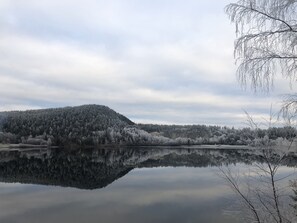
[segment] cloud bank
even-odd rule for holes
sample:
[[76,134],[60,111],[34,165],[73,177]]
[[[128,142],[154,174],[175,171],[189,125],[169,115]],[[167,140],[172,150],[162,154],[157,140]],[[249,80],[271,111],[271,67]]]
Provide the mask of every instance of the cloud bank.
[[242,126],[245,119],[243,110],[247,110],[257,117],[268,117],[271,103],[277,109],[278,95],[290,92],[288,82],[276,78],[276,88],[273,94],[262,94],[256,95],[248,91],[243,91],[236,80],[233,53],[234,29],[224,12],[224,6],[230,2],[226,0],[199,1],[195,0],[180,1],[176,0],[144,1],[129,0],[125,1],[117,0],[84,0],[66,1],[46,0],[42,1],[32,0],[21,2],[14,0],[2,0],[0,6],[0,110],[19,110],[89,104],[101,104],[106,105],[125,115],[136,122],[152,123],[199,124]]

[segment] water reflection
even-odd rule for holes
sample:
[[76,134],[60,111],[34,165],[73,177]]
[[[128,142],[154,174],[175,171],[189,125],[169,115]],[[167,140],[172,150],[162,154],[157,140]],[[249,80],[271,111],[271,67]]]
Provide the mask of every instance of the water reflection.
[[[272,222],[279,223],[290,223],[297,222],[296,213],[296,208],[294,204],[292,206],[292,200],[296,200],[296,196],[289,195],[293,193],[287,179],[295,178],[295,172],[288,173],[283,167],[289,157],[282,153],[277,154],[276,150],[266,148],[261,151],[262,156],[265,162],[261,163],[255,163],[248,169],[249,173],[235,173],[228,167],[220,167],[221,175],[226,181],[230,187],[238,196],[239,200],[237,210],[238,208],[242,220],[246,220],[247,222],[268,223]],[[295,188],[293,191],[296,195]],[[241,183],[242,179],[243,177],[244,181]]]
[[[15,185],[15,188],[11,188],[9,193],[0,193],[1,198],[0,207],[0,222],[28,222],[42,222],[46,223],[55,222],[71,223],[88,222],[90,223],[101,222],[107,223],[112,222],[128,222],[135,223],[142,222],[146,223],[153,222],[171,222],[175,223],[186,222],[236,222],[229,216],[222,215],[222,208],[231,201],[232,196],[219,178],[214,177],[213,172],[216,168],[190,168],[182,167],[178,168],[166,167],[149,169],[148,168],[140,169],[135,169],[125,176],[107,187],[97,190],[80,190],[73,188],[50,187],[31,185]],[[225,198],[230,196],[229,200]]]
[[[141,168],[164,167],[168,166],[175,167],[183,166],[190,167],[201,167],[218,166],[242,163],[246,164],[250,164],[254,162],[264,162],[262,154],[253,150],[227,149],[216,150],[204,149],[196,149],[182,148],[178,149],[150,148],[136,148],[132,149],[127,148],[123,149],[93,149],[72,151],[68,151],[56,149],[50,150],[26,150],[4,151],[0,152],[0,182],[15,182],[50,185],[55,185],[85,189],[93,189],[102,188],[125,175],[134,168]],[[284,165],[293,166],[297,163],[297,157],[292,154],[285,159]]]
[[[226,208],[233,204],[237,197],[216,174],[217,166],[228,165],[232,170],[236,170],[242,173],[247,170],[252,162],[264,162],[261,154],[251,150],[199,150],[184,148],[174,149],[131,148],[131,149],[63,151],[57,150],[0,152],[0,181],[5,182],[0,184],[0,222],[29,222],[61,222],[65,223],[94,222],[127,222],[132,223],[145,222],[177,222],[234,223],[240,221],[233,217],[225,214]],[[296,157],[292,154],[282,168],[284,176],[293,170],[289,166],[295,166]]]

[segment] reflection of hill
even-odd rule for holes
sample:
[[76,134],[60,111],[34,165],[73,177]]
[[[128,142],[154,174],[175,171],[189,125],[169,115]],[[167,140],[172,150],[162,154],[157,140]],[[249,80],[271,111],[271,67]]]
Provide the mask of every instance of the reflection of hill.
[[[55,150],[51,150],[11,151],[4,151],[0,152],[0,181],[5,182],[15,182],[74,187],[84,189],[90,189],[101,188],[106,186],[125,175],[134,168],[168,166],[182,166],[197,167],[216,166],[243,163],[249,164],[253,162],[263,162],[261,155],[252,150],[220,149],[222,150],[198,150],[182,148],[180,149],[138,148],[132,149],[116,149],[73,151],[68,152]],[[297,161],[296,156],[290,156],[287,160],[289,165],[296,165]]]
[[27,157],[26,154],[17,155],[9,161],[0,163],[0,181],[7,182],[16,182],[49,185],[56,185],[86,189],[92,189],[104,187],[111,183],[115,180],[127,174],[132,168],[123,166],[119,164],[111,165],[107,165],[103,162],[92,162],[92,156],[78,156],[71,154],[58,154],[42,155],[38,154]]

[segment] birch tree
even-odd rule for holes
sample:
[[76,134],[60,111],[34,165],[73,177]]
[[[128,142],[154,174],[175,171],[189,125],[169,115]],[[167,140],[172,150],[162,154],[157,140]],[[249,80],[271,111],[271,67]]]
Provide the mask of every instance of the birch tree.
[[238,66],[237,75],[240,82],[244,87],[250,86],[255,91],[261,90],[268,91],[272,89],[274,80],[276,75],[281,74],[282,77],[290,79],[291,83],[297,80],[297,14],[296,12],[297,0],[240,0],[235,3],[228,4],[225,10],[231,21],[235,24],[237,37],[235,42],[234,55]]

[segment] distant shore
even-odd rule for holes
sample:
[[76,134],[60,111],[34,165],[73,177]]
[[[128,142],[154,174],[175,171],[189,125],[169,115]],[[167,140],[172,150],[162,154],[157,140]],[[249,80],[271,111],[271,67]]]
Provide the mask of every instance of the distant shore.
[[[244,145],[103,145],[101,146],[91,147],[91,146],[86,148],[100,148],[104,149],[109,148],[109,149],[114,148],[134,148],[132,147],[139,148],[161,148],[167,149],[172,148],[179,149],[177,148],[186,149],[248,149],[252,148],[252,147]],[[59,148],[59,146],[51,146],[43,145],[23,144],[1,144],[0,142],[0,152],[1,150],[14,149],[37,149],[42,148],[40,149],[53,148]],[[81,147],[84,148],[86,147]]]

